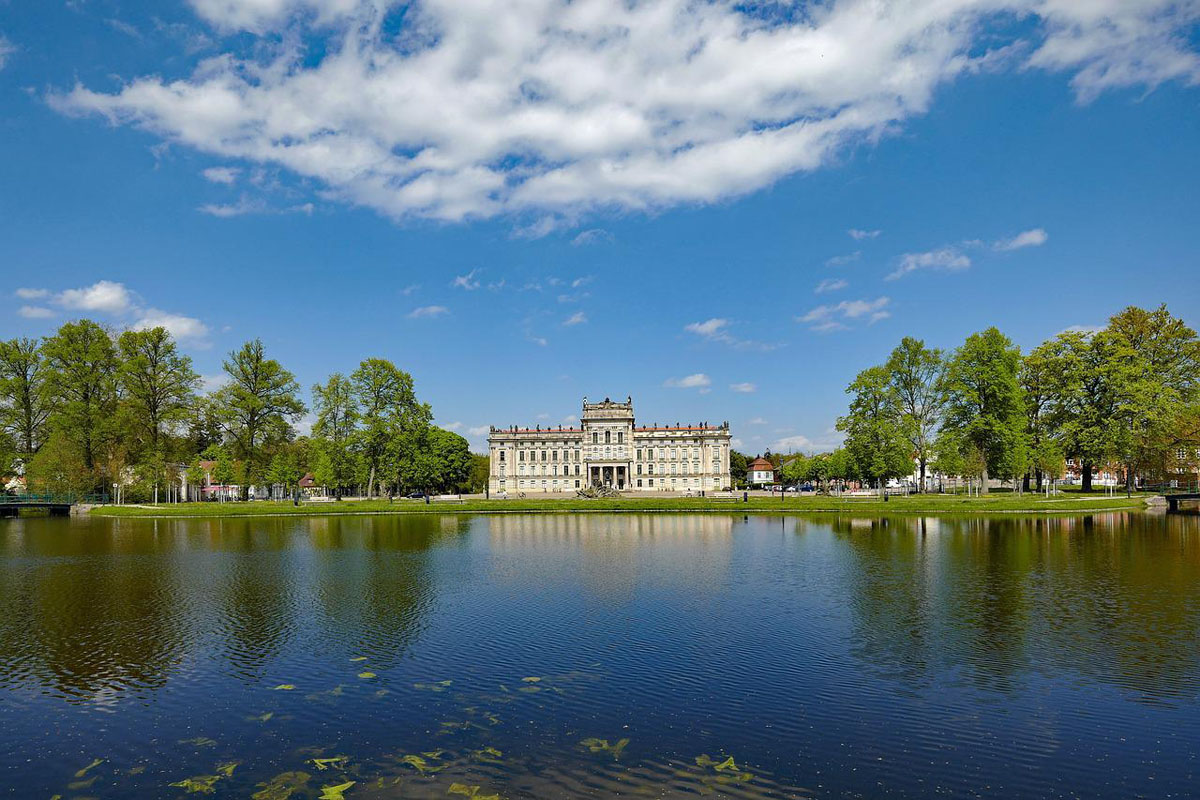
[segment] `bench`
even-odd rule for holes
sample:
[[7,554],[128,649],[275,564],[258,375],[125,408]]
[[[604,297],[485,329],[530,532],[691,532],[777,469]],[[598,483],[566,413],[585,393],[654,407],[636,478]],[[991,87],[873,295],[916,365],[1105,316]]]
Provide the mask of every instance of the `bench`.
[[431,496],[430,501],[436,503],[463,503],[464,501],[461,495],[444,494],[442,495]]
[[740,500],[740,496],[731,492],[719,492],[708,495],[711,499],[718,501],[736,502]]

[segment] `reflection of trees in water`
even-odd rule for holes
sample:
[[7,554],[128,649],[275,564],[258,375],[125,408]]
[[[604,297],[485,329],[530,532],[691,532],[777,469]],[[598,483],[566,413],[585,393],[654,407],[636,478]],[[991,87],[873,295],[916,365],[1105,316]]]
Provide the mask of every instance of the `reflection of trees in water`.
[[477,524],[486,526],[490,550],[499,563],[492,575],[494,579],[547,587],[567,584],[582,587],[590,596],[614,603],[631,602],[639,587],[656,586],[701,595],[719,590],[726,582],[734,552],[734,528],[743,524],[742,518],[724,514],[588,514],[552,514],[500,515],[476,518]]
[[398,654],[411,644],[434,594],[428,551],[433,543],[458,537],[469,522],[448,516],[295,519],[171,520],[23,520],[0,528],[0,688],[32,681],[87,700],[132,688],[160,688],[188,652],[214,648],[228,659],[236,675],[254,680],[304,632],[354,648],[369,648],[372,655]]
[[1021,673],[1037,669],[1049,674],[1074,673],[1159,699],[1195,695],[1200,650],[1200,521],[1143,514],[1120,513],[1080,518],[840,518],[831,526],[855,563],[846,572],[848,600],[855,616],[857,653],[870,667],[918,685],[938,678],[944,671],[967,667],[967,678],[987,688],[1005,691],[1015,688]]
[[435,545],[461,541],[469,526],[469,520],[454,514],[398,517],[330,517],[311,520],[314,555],[312,579],[315,608],[321,613],[321,634],[338,643],[343,651],[371,655],[373,666],[386,667],[396,662],[419,637],[438,590],[430,551]]
[[80,520],[32,519],[0,524],[0,656],[0,689],[31,682],[76,700],[100,700],[124,691],[161,688],[187,648],[187,622],[176,602],[179,578],[169,559],[160,558],[174,547],[169,540],[126,530]]

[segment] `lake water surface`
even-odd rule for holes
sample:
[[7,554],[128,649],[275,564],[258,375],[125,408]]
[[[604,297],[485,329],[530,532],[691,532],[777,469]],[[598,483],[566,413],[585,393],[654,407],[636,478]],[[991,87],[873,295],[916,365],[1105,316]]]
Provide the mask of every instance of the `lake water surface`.
[[344,517],[175,521],[30,518],[0,522],[0,795],[19,797],[201,797],[312,798],[343,784],[343,797],[747,797],[1196,797],[1200,792],[1200,517],[1117,513],[1074,518],[796,517],[705,514]]

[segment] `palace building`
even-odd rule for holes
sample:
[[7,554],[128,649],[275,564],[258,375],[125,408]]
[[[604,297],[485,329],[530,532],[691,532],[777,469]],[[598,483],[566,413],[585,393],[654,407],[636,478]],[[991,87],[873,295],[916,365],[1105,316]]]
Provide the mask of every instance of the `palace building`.
[[590,486],[603,486],[622,491],[702,492],[730,488],[730,423],[690,425],[636,426],[631,397],[624,402],[609,400],[590,404],[585,396],[579,427],[491,428],[489,439],[490,465],[489,489],[493,493],[541,493],[572,492]]

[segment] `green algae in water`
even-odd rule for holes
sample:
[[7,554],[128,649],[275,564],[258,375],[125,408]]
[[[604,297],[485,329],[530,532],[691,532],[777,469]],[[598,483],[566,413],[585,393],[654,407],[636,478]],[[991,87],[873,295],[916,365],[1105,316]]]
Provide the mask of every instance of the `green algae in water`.
[[301,771],[289,771],[277,775],[269,781],[257,784],[261,789],[250,796],[253,800],[288,800],[293,794],[303,791],[311,777],[308,773]]
[[376,673],[369,671],[365,671],[358,674],[359,679],[372,679],[377,677]]
[[74,778],[83,778],[87,772],[105,762],[105,759],[97,758],[87,765],[74,773]]
[[257,722],[264,723],[269,721],[274,717],[274,712],[266,712],[261,715],[246,717],[246,721],[251,722]]
[[280,684],[276,686],[271,690],[278,691],[288,691],[293,690],[297,687],[293,684]]
[[524,677],[521,681],[528,683],[538,683],[542,681],[542,677]]
[[68,784],[67,788],[73,791],[76,791],[89,788],[98,780],[99,776],[94,776],[87,779],[74,781]]
[[469,785],[455,782],[451,784],[447,791],[447,794],[457,794],[477,800],[500,800],[500,794],[480,795],[479,792],[481,787],[477,785]]
[[217,745],[216,741],[208,737],[195,737],[191,739],[178,740],[180,744],[190,744],[196,747],[212,747]]
[[189,793],[212,794],[215,790],[215,784],[221,780],[223,776],[219,775],[199,775],[169,784],[169,786],[183,789]]
[[444,767],[432,765],[423,757],[419,755],[408,754],[399,758],[399,763],[408,765],[412,767],[423,774],[428,773],[434,773],[440,771]]
[[420,690],[425,690],[435,692],[445,692],[452,684],[452,680],[444,680],[439,682],[429,683],[414,683],[413,687]]
[[343,800],[344,792],[356,785],[356,781],[348,781],[341,784],[322,787],[322,793],[318,800]]
[[477,760],[487,763],[492,763],[496,764],[500,763],[504,752],[494,747],[488,746],[472,752],[472,756]]
[[614,759],[619,758],[621,753],[630,741],[627,737],[619,740],[614,744],[610,744],[607,739],[591,738],[581,740],[580,745],[587,748],[592,753],[606,752],[611,754]]
[[313,764],[318,770],[324,770],[332,768],[343,768],[350,762],[350,756],[340,755],[339,756],[309,759],[309,763]]
[[237,766],[242,762],[232,761],[219,764],[215,767],[216,772],[227,777],[232,777],[233,773]]
[[360,662],[368,660],[366,656],[358,656],[356,657],[351,657],[349,660],[352,662]]

